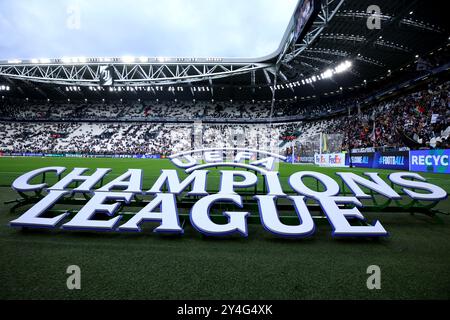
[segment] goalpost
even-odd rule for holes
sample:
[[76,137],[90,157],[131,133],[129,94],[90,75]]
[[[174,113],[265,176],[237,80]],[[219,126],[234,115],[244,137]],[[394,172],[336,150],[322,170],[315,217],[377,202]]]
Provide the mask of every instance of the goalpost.
[[336,158],[342,157],[342,152],[343,134],[331,134],[322,132],[316,134],[306,135],[302,135],[291,141],[288,145],[291,149],[291,163],[314,164],[325,164],[329,162],[330,155],[336,159]]

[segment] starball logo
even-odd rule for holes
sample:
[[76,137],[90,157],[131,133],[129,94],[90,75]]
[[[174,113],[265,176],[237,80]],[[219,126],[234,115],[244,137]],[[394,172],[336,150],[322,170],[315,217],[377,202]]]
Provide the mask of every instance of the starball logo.
[[[71,230],[84,230],[122,232],[141,232],[142,225],[150,221],[160,224],[153,231],[159,233],[184,233],[179,217],[178,210],[181,201],[188,198],[193,202],[189,214],[191,225],[201,233],[211,236],[221,236],[235,234],[248,236],[247,218],[251,215],[238,189],[256,187],[259,174],[267,188],[265,194],[253,194],[250,201],[257,204],[261,223],[268,232],[281,237],[294,237],[299,238],[311,236],[315,231],[315,225],[307,204],[307,200],[318,202],[332,227],[332,236],[356,236],[373,237],[386,236],[388,233],[379,221],[365,225],[356,225],[348,221],[365,220],[360,210],[362,204],[360,200],[370,198],[367,189],[373,194],[391,199],[402,199],[393,186],[398,185],[407,196],[415,200],[434,201],[445,199],[448,194],[441,188],[429,183],[417,173],[405,172],[391,173],[388,177],[392,187],[375,172],[365,173],[363,177],[350,172],[335,173],[352,192],[353,196],[340,196],[341,191],[338,182],[330,176],[314,171],[297,171],[287,178],[290,191],[283,189],[276,166],[286,158],[273,153],[258,150],[221,148],[194,150],[173,155],[169,158],[177,168],[185,170],[187,176],[182,180],[176,169],[164,169],[149,190],[143,190],[143,169],[129,169],[123,174],[107,183],[97,187],[108,175],[110,168],[99,168],[89,175],[85,174],[88,168],[75,168],[64,176],[65,167],[49,167],[37,169],[18,177],[13,183],[12,188],[22,194],[33,192],[44,194],[34,206],[9,224],[13,227],[48,228]],[[80,193],[87,199],[82,208],[73,215],[69,211],[50,217],[47,211],[66,197],[73,197]],[[285,224],[281,221],[276,202],[281,199],[289,203],[298,218],[298,225]],[[212,168],[217,168],[220,179],[218,193],[210,194],[207,177]],[[210,214],[213,206],[218,207],[223,204],[232,209],[220,213],[229,220],[224,224],[213,221]],[[139,199],[145,206],[126,220],[121,210]],[[44,183],[34,184],[35,178],[44,174],[58,176],[58,181],[51,186]],[[315,179],[324,186],[322,191],[312,189],[304,182],[305,178]],[[76,182],[76,187],[69,189]]]

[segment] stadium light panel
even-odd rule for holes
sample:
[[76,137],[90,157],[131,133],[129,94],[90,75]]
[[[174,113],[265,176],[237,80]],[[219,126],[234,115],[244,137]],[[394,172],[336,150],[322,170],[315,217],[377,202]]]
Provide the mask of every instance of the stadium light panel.
[[121,61],[127,63],[131,63],[135,62],[135,58],[131,56],[125,56],[121,58]]
[[330,69],[327,69],[326,71],[322,73],[322,78],[324,79],[328,79],[332,77],[333,73],[334,72]]
[[18,59],[14,59],[12,60],[8,60],[8,63],[13,64],[20,64],[22,61]]
[[335,67],[335,73],[341,73],[347,71],[352,65],[352,63],[348,60],[344,62]]
[[36,64],[40,61],[37,59],[31,59],[31,62],[34,64]]
[[44,59],[40,59],[39,62],[40,63],[46,64],[51,63],[51,60],[47,58],[42,58]]

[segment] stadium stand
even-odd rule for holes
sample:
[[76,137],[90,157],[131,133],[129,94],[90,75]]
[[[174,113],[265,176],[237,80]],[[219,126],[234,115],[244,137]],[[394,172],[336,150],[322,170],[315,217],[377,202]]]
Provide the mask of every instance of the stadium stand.
[[[436,85],[431,82],[426,89],[400,96],[392,100],[373,104],[353,114],[312,120],[297,120],[303,113],[308,112],[310,117],[314,110],[331,110],[341,108],[352,101],[340,101],[335,105],[322,106],[310,109],[296,109],[294,104],[280,104],[271,119],[269,103],[178,102],[102,104],[37,104],[10,100],[3,102],[0,111],[0,151],[7,152],[120,154],[156,154],[167,155],[174,152],[193,148],[194,141],[192,121],[213,119],[224,122],[219,124],[202,123],[201,142],[205,147],[221,147],[232,141],[245,146],[257,144],[256,148],[274,143],[272,138],[276,136],[279,143],[286,136],[306,137],[324,133],[342,133],[344,137],[342,149],[376,147],[398,147],[407,146],[413,149],[426,148],[449,148],[450,125],[450,99],[448,94],[450,81]],[[270,125],[250,122],[256,119],[269,121],[283,119]],[[240,123],[226,124],[230,118],[243,121]],[[165,119],[165,123],[156,123],[161,118]],[[189,124],[178,120],[192,120]]]

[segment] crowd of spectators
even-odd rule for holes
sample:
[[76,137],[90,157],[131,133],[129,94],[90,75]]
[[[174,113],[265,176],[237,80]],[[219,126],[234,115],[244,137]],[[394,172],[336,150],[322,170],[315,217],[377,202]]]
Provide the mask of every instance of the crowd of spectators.
[[438,85],[431,84],[427,89],[403,96],[391,101],[380,103],[356,115],[341,117],[328,128],[327,132],[340,132],[344,135],[343,149],[354,148],[375,147],[375,148],[387,146],[392,147],[408,147],[413,149],[426,148],[449,148],[450,120],[450,99],[449,94],[450,82]]
[[109,120],[140,121],[164,119],[169,120],[175,120],[242,119],[274,119],[282,117],[294,117],[300,119],[307,116],[308,118],[328,113],[341,107],[343,103],[319,105],[301,105],[294,101],[277,101],[272,109],[272,105],[269,101],[264,102],[252,101],[248,102],[228,101],[207,102],[203,101],[192,102],[184,101],[145,102],[93,103],[73,103],[35,102],[19,100],[0,101],[0,120],[67,120],[74,119],[82,121],[87,120]]
[[[449,148],[450,99],[448,94],[450,82],[439,84],[430,84],[428,88],[360,109],[354,107],[358,102],[346,100],[325,108],[326,112],[351,105],[354,113],[313,120],[298,120],[278,122],[254,123],[243,121],[239,123],[216,124],[194,120],[213,118],[264,119],[271,115],[275,117],[293,115],[289,104],[279,104],[276,112],[272,112],[269,104],[261,102],[241,103],[222,103],[200,102],[189,105],[185,102],[134,103],[129,105],[115,104],[86,104],[82,105],[66,104],[60,105],[51,103],[40,105],[27,103],[15,104],[10,101],[2,103],[0,109],[0,152],[74,153],[127,154],[154,154],[167,155],[171,153],[198,147],[249,147],[263,149],[281,148],[287,144],[308,145],[313,149],[312,142],[316,142],[320,133],[336,135],[340,137],[341,149],[376,147]],[[165,121],[142,121],[142,118],[156,119],[164,117]],[[193,119],[193,121],[181,123],[169,119]],[[280,114],[280,108],[287,108]]]

